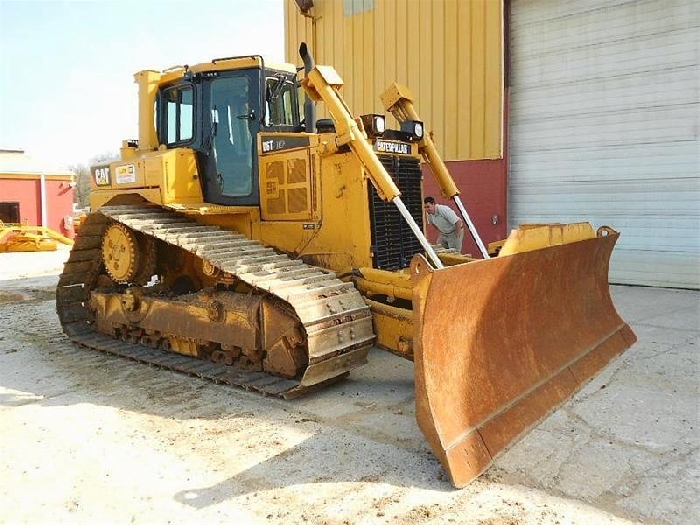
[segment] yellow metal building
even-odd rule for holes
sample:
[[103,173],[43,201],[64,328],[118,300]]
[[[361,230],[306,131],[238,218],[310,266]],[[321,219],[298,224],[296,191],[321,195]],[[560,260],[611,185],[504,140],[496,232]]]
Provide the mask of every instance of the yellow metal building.
[[[497,159],[503,158],[503,4],[501,0],[323,0],[303,1],[285,0],[286,40],[286,59],[293,63],[299,64],[298,51],[300,42],[305,41],[310,47],[318,64],[332,64],[345,81],[344,95],[353,113],[385,112],[378,97],[390,83],[396,81],[409,87],[415,95],[419,114],[432,132],[444,160]],[[310,7],[305,13],[297,4]]]
[[[507,223],[507,123],[507,88],[505,80],[505,31],[507,15],[503,0],[285,0],[286,60],[299,65],[298,48],[303,40],[309,45],[317,63],[333,65],[344,79],[343,95],[354,114],[385,113],[378,96],[393,82],[404,84],[414,93],[417,113],[425,123],[462,194],[463,199],[482,238],[488,242],[505,238]],[[425,194],[439,198],[439,189],[425,170]],[[475,243],[468,237],[463,246],[464,253],[479,253]],[[433,239],[435,233],[430,227],[426,233]],[[328,116],[320,106],[318,116]],[[396,125],[390,117],[388,126]]]

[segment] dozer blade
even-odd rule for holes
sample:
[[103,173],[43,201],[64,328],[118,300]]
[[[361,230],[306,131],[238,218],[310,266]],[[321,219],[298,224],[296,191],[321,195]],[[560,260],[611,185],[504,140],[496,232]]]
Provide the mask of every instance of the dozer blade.
[[420,255],[412,261],[414,317],[414,339],[417,418],[419,426],[456,487],[462,487],[485,470],[496,456],[562,403],[614,358],[636,341],[636,336],[616,312],[609,293],[608,276],[609,258],[619,234],[615,234],[436,270]]

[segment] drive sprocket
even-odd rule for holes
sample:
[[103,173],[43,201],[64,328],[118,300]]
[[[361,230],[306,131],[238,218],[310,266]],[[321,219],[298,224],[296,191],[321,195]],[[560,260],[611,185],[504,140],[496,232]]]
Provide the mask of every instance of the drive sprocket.
[[102,253],[105,269],[111,278],[118,283],[126,283],[131,282],[138,272],[141,255],[139,248],[139,244],[134,231],[122,224],[118,223],[113,223],[107,227],[102,242]]

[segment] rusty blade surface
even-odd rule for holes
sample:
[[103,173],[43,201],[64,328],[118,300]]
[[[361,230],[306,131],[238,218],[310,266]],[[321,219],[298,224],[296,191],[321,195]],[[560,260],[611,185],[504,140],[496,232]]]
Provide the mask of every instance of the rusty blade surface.
[[618,235],[613,235],[436,270],[432,269],[421,256],[415,256],[411,268],[414,281],[414,339],[417,418],[419,426],[456,487],[463,486],[484,471],[495,457],[569,397],[614,358],[636,341],[636,336],[616,312],[609,293],[608,276],[609,259]]

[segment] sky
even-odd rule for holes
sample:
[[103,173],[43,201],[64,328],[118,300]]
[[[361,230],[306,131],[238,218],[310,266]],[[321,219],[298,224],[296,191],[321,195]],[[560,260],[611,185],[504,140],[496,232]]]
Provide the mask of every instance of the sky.
[[196,1],[154,0],[70,1],[0,0],[0,149],[23,149],[31,157],[61,167],[89,164],[93,157],[117,153],[123,139],[138,139],[138,99],[133,74],[144,69],[162,70],[177,65],[207,62],[214,58],[246,54],[262,54],[266,59],[279,62],[284,61],[284,0],[200,0]]

